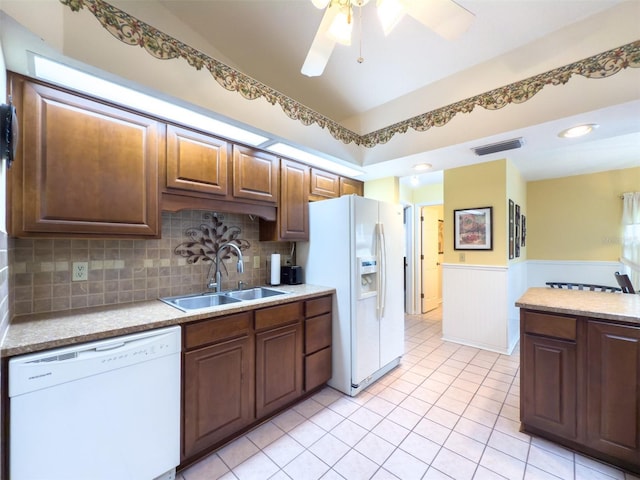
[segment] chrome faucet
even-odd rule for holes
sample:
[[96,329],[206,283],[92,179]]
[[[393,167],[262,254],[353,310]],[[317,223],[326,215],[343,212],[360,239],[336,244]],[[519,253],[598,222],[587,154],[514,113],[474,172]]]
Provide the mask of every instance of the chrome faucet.
[[238,258],[237,265],[237,273],[243,273],[244,269],[242,252],[238,246],[230,242],[220,245],[216,253],[215,268],[214,281],[210,278],[207,287],[211,289],[215,288],[216,293],[221,291],[221,272],[219,267],[220,261],[220,252],[226,248],[231,248],[235,250],[237,254]]

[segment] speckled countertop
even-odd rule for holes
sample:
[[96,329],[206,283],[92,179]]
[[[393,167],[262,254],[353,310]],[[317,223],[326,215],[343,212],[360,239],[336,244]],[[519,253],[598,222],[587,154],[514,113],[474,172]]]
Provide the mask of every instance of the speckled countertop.
[[288,293],[282,295],[214,307],[205,311],[186,313],[158,300],[104,307],[99,307],[21,316],[15,318],[10,325],[0,353],[1,357],[6,357],[64,346],[173,325],[179,325],[197,320],[236,313],[247,310],[276,305],[336,292],[334,288],[309,285],[282,285],[274,288]]
[[640,295],[634,294],[610,293],[550,288],[530,288],[525,293],[516,303],[517,307],[550,312],[586,316],[606,320],[616,321],[640,325]]

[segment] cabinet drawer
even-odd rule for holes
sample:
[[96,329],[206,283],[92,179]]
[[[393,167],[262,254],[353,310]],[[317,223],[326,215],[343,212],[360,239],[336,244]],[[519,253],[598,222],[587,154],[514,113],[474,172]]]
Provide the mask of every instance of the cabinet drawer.
[[570,340],[576,340],[576,318],[543,313],[537,313],[526,311],[523,314],[524,325],[523,329],[525,333],[535,334]]
[[332,337],[332,315],[329,313],[326,314],[307,319],[305,322],[305,353],[308,354],[316,351],[331,345]]
[[286,304],[262,309],[255,311],[255,329],[259,330],[271,328],[301,320],[302,318],[302,312],[303,302],[295,302]]
[[305,317],[309,318],[318,315],[326,313],[331,312],[332,306],[332,296],[331,295],[309,300],[305,301]]
[[244,312],[238,314],[211,319],[185,326],[184,331],[184,345],[185,349],[191,349],[225,339],[237,336],[247,332],[251,329],[252,312]]
[[306,392],[324,384],[331,378],[332,372],[331,348],[328,347],[311,355],[305,356],[305,377],[304,388]]

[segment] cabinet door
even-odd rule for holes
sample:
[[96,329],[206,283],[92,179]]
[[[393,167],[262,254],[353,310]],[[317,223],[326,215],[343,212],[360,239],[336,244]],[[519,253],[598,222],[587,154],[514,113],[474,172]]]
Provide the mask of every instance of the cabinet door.
[[309,199],[308,184],[309,180],[309,167],[305,165],[290,160],[282,159],[280,166],[280,192],[278,204],[277,218],[276,222],[260,221],[260,241],[305,241],[309,239],[308,203]]
[[288,326],[266,331],[256,335],[256,414],[258,418],[262,417],[292,402],[302,394],[303,369],[302,342],[302,327],[301,322]]
[[164,156],[162,125],[152,119],[39,84],[24,81],[14,83],[22,86],[22,102],[20,116],[23,128],[22,162],[12,174],[13,208],[11,233],[18,236],[68,234],[144,237],[159,236],[158,163]]
[[234,145],[233,150],[233,197],[243,199],[265,202],[273,204],[277,204],[279,181],[278,162],[278,158],[272,155],[249,148]]
[[254,418],[252,412],[253,344],[249,335],[185,353],[184,357],[183,438],[183,459],[188,458],[218,443],[252,422]]
[[523,344],[521,377],[522,387],[522,421],[525,425],[538,428],[550,433],[569,439],[575,439],[577,427],[577,366],[576,343],[569,341],[528,334],[523,334]]
[[315,168],[311,168],[310,187],[310,195],[312,199],[321,198],[337,198],[340,194],[340,176],[332,173],[319,170]]
[[281,240],[309,240],[308,202],[309,166],[288,160],[281,159],[281,187],[280,198],[278,206],[279,234]]
[[586,369],[587,381],[587,442],[588,446],[613,457],[630,462],[640,469],[640,328],[589,321],[587,329],[588,343],[588,365]]
[[175,126],[169,124],[167,133],[166,185],[168,189],[178,189],[186,191],[204,193],[219,196],[226,196],[228,192],[228,185],[227,168],[228,158],[227,154],[228,146],[227,142],[212,136]]
[[363,182],[355,180],[349,178],[341,177],[340,180],[340,196],[354,194],[359,196],[363,196],[364,186]]

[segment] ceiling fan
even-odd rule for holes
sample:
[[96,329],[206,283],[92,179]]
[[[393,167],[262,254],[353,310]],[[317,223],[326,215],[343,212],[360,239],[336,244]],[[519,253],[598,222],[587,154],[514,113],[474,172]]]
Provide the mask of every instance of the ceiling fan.
[[[474,14],[459,5],[452,0],[376,0],[378,17],[381,23],[385,35],[389,34],[406,13],[446,39],[453,40],[467,30],[474,18]],[[353,24],[353,7],[362,7],[370,0],[310,0],[317,9],[326,9],[302,68],[301,73],[310,77],[319,76],[323,73],[325,67],[336,43],[351,45],[351,32]]]

